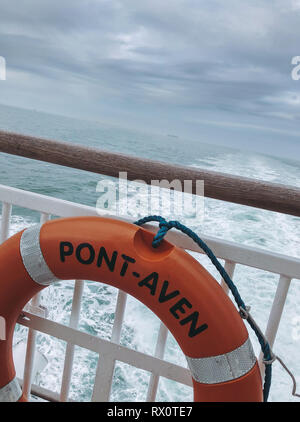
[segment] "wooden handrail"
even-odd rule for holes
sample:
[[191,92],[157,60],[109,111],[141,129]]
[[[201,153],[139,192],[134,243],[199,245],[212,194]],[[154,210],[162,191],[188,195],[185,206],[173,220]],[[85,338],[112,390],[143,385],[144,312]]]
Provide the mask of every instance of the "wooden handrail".
[[204,193],[206,197],[292,215],[300,217],[300,188],[288,186],[237,176],[207,170],[203,170],[135,157],[123,154],[109,152],[90,147],[83,146],[71,143],[50,140],[24,135],[0,131],[0,152],[65,166],[114,177],[119,177],[119,172],[127,172],[127,180],[144,180],[148,185],[153,180],[160,180],[165,179],[169,181],[178,180],[183,184],[185,180],[193,180],[193,186],[192,193],[197,194],[196,187],[196,180],[204,180]]

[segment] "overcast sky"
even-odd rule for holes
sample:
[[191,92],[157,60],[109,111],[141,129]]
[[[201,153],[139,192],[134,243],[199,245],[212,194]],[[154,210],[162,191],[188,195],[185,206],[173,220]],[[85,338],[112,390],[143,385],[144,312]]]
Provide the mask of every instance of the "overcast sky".
[[300,55],[300,0],[54,0],[0,0],[0,55],[7,60],[7,81],[0,81],[0,103],[73,116],[114,122],[118,124],[193,138],[201,141],[253,149],[296,158],[300,156],[300,82],[292,79],[292,57]]

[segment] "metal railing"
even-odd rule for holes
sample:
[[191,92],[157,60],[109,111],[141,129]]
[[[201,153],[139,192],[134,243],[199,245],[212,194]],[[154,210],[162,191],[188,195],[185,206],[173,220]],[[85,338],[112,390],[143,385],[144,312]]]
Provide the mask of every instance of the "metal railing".
[[[166,180],[170,182],[176,180],[180,181],[183,187],[185,180],[190,180],[192,184],[190,193],[203,195],[197,189],[197,181],[203,181],[205,186],[205,196],[220,200],[288,214],[300,217],[300,189],[293,186],[287,186],[208,170],[204,170],[188,167],[115,153],[71,143],[50,140],[24,135],[0,131],[0,152],[6,153],[87,171],[99,174],[118,178],[120,172],[126,172],[128,180],[141,180],[150,185],[153,180]],[[174,190],[178,189],[174,185]]]
[[[100,357],[95,379],[92,401],[105,401],[109,399],[116,360],[151,372],[147,396],[148,401],[155,401],[160,376],[190,386],[192,385],[190,374],[187,368],[165,361],[164,354],[168,333],[167,327],[161,324],[153,357],[149,355],[120,345],[120,338],[126,306],[127,295],[119,290],[115,311],[114,321],[110,341],[99,338],[78,330],[84,280],[76,280],[75,285],[69,327],[50,320],[38,313],[40,300],[39,295],[32,299],[31,306],[17,322],[29,328],[25,362],[24,377],[21,381],[25,394],[32,392],[41,397],[51,401],[68,401],[69,395],[75,345],[97,352]],[[157,179],[176,180],[192,180],[193,184],[191,193],[197,194],[195,186],[197,180],[203,180],[205,184],[205,196],[216,199],[283,213],[300,217],[300,189],[211,171],[185,167],[113,153],[74,144],[43,139],[30,136],[0,131],[0,152],[11,154],[70,167],[109,176],[118,177],[119,172],[127,172],[128,180],[142,179],[148,184]],[[227,271],[232,278],[237,264],[255,268],[277,274],[278,278],[277,286],[267,324],[266,335],[271,345],[274,343],[289,289],[292,279],[300,279],[300,260],[295,258],[205,236],[201,236],[218,257],[224,260]],[[98,215],[95,208],[66,201],[59,199],[0,185],[0,201],[2,208],[0,243],[9,237],[12,206],[17,206],[39,212],[41,223],[52,217],[91,216]],[[32,378],[37,331],[53,336],[67,342],[60,394],[32,384]],[[178,232],[169,232],[167,238],[176,245],[189,251],[202,252],[189,238]],[[149,223],[145,227],[154,232],[158,229]],[[222,287],[227,291],[225,283],[221,280]]]
[[[156,345],[154,356],[149,355],[120,345],[120,337],[126,306],[127,295],[119,290],[115,311],[115,316],[110,341],[103,339],[78,330],[78,325],[84,281],[76,279],[74,290],[72,308],[69,326],[63,325],[31,312],[24,312],[24,315],[19,317],[18,323],[29,328],[24,373],[24,377],[21,381],[25,394],[31,392],[47,400],[54,401],[67,401],[69,396],[75,345],[88,349],[99,354],[99,359],[92,396],[92,401],[105,401],[109,400],[115,364],[117,360],[147,371],[151,373],[147,396],[147,401],[154,401],[156,396],[159,378],[161,376],[188,386],[192,385],[190,374],[187,368],[163,360],[168,332],[167,328],[161,324]],[[274,343],[290,285],[292,279],[300,279],[300,260],[295,258],[250,247],[243,246],[230,242],[210,237],[202,236],[203,240],[212,248],[217,257],[223,259],[229,275],[233,277],[236,264],[252,267],[273,273],[278,274],[278,283],[266,329],[266,335],[271,345]],[[0,242],[4,241],[9,236],[12,206],[16,206],[36,211],[40,214],[40,219],[43,223],[52,216],[66,217],[77,216],[94,216],[98,214],[95,208],[82,205],[47,196],[0,185],[0,200],[2,207]],[[36,385],[32,385],[32,373],[37,331],[47,334],[67,342],[63,374],[60,394],[45,389]],[[192,251],[201,253],[200,249],[187,237],[178,232],[169,232],[168,239],[179,247]],[[32,299],[32,310],[39,305],[39,296]],[[158,230],[155,226],[149,224],[144,227],[152,231]],[[226,290],[225,286],[221,279],[222,286]],[[124,218],[127,222],[131,220]]]

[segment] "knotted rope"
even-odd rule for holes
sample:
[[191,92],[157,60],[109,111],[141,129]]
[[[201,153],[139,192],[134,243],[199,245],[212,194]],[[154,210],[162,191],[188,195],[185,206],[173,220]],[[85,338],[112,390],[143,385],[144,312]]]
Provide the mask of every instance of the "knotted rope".
[[[271,385],[272,373],[272,364],[277,357],[273,353],[267,340],[262,332],[249,312],[250,308],[246,306],[239,293],[237,288],[220,262],[216,257],[212,251],[202,239],[194,232],[186,226],[175,220],[167,221],[161,216],[154,215],[152,216],[144,217],[135,222],[136,225],[140,226],[146,223],[155,221],[159,223],[159,229],[153,240],[152,245],[155,249],[160,245],[168,231],[174,228],[180,231],[190,237],[205,253],[216,268],[227,285],[233,296],[240,312],[241,317],[247,321],[257,337],[260,344],[263,355],[263,362],[265,365],[265,376],[263,390],[263,396],[264,402],[267,402]],[[287,371],[292,378],[294,383],[293,391],[293,395],[300,397],[300,395],[296,394],[296,386],[295,379],[291,373],[283,363],[281,359],[277,359]]]

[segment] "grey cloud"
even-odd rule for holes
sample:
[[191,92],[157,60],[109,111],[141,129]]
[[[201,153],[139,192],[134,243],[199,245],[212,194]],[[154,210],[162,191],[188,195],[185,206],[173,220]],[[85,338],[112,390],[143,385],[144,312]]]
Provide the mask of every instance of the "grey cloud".
[[[264,123],[267,128],[282,121],[283,129],[299,119],[300,104],[286,100],[300,88],[291,77],[291,57],[300,54],[298,41],[300,34],[300,8],[294,0],[227,1],[173,0],[158,1],[124,0],[95,0],[49,1],[29,0],[25,2],[0,0],[0,54],[6,57],[9,69],[20,74],[17,81],[19,90],[22,86],[22,75],[27,73],[26,92],[30,81],[35,92],[35,75],[44,79],[44,91],[49,90],[49,96],[53,95],[52,83],[56,81],[58,94],[68,103],[69,92],[76,82],[90,97],[91,105],[88,112],[96,116],[100,107],[102,112],[109,103],[121,116],[124,103],[128,105],[127,113],[131,110],[133,123],[136,115],[147,115],[151,106],[158,126],[165,115],[178,126],[178,115],[183,126],[185,121],[222,121],[227,118],[229,123],[241,119],[248,119],[250,127],[259,129]],[[10,92],[13,103],[13,80],[1,86],[7,98]],[[69,108],[76,114],[80,113],[71,96]],[[36,101],[42,107],[42,99],[36,96]],[[294,126],[288,128],[292,133],[296,130]]]

